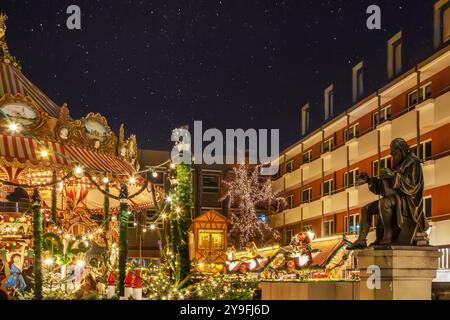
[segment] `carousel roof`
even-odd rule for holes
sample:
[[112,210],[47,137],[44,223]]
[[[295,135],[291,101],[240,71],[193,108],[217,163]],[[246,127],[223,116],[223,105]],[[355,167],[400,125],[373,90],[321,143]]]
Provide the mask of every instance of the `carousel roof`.
[[57,105],[29,80],[25,77],[19,69],[8,63],[0,62],[0,97],[10,93],[13,97],[17,94],[31,97],[45,112],[54,117],[58,117],[61,108]]
[[45,145],[49,152],[49,156],[47,160],[43,161],[38,154],[43,145],[38,145],[37,141],[31,138],[16,136],[0,135],[0,155],[5,161],[13,163],[15,160],[21,164],[25,164],[33,166],[52,166],[63,167],[67,166],[71,163],[75,163],[96,171],[103,172],[107,172],[115,174],[125,174],[133,175],[135,171],[132,165],[127,162],[110,155],[93,150],[70,145],[61,144],[56,142],[44,141],[39,142]]

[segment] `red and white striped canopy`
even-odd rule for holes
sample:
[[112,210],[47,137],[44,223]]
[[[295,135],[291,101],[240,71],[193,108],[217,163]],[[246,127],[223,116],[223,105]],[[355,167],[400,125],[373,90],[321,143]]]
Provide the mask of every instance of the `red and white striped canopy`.
[[[38,142],[31,138],[16,136],[0,135],[0,157],[3,157],[6,161],[11,162],[15,160],[23,164],[28,162],[34,165],[53,166],[58,166],[60,167],[77,164],[98,172],[106,172],[114,174],[121,174],[134,175],[135,171],[132,165],[124,161],[109,155],[92,150],[64,144],[48,141],[44,141]],[[43,149],[49,150],[49,155],[47,159],[42,159],[39,152]]]

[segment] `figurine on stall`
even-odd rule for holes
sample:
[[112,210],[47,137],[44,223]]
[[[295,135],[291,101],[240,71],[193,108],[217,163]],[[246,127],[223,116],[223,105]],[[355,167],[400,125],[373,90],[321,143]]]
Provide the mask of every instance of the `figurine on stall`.
[[11,257],[9,264],[9,275],[6,282],[5,283],[5,287],[14,289],[18,291],[22,291],[26,288],[26,284],[22,274],[22,271],[20,267],[21,258],[21,254],[13,254]]

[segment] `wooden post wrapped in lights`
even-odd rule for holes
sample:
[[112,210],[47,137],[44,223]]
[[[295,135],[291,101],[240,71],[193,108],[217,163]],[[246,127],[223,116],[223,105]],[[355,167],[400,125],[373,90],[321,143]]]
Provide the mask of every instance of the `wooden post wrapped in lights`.
[[120,296],[124,295],[125,291],[124,286],[125,282],[126,268],[126,263],[128,252],[127,246],[128,234],[128,188],[126,184],[122,184],[119,197],[120,206],[119,213],[119,290]]
[[35,300],[42,300],[43,296],[42,295],[43,277],[42,270],[42,254],[43,232],[43,227],[41,207],[41,201],[39,193],[36,187],[33,192],[32,199],[33,224],[34,232],[34,260],[35,292]]

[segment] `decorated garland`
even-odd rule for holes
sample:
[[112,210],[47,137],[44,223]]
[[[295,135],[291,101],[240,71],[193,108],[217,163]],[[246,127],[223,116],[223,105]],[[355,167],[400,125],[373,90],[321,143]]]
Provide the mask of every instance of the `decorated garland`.
[[34,238],[34,264],[35,286],[35,300],[42,300],[42,288],[43,284],[42,263],[42,256],[43,226],[42,222],[41,201],[39,193],[35,187],[32,198],[33,203],[32,206],[33,216]]
[[127,246],[128,234],[128,189],[126,184],[121,184],[120,196],[119,227],[119,288],[119,292],[120,296],[124,296],[124,283],[126,275],[126,263],[128,252]]

